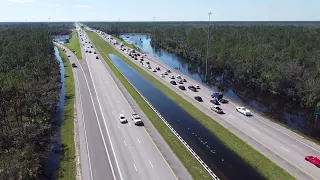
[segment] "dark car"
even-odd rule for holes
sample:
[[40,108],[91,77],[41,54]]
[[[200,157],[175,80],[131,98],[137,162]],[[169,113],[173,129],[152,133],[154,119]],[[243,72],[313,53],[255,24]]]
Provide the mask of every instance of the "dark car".
[[135,57],[134,59],[137,60],[139,60]]
[[183,82],[187,82],[187,81],[184,77],[182,80]]
[[157,69],[159,72],[160,68],[161,67],[156,67],[156,71]]
[[220,104],[217,98],[212,99],[214,100],[210,100],[210,102],[216,105],[220,105]]
[[98,55],[97,57],[96,55],[96,59],[99,59]]
[[202,102],[203,102],[202,98],[200,96],[196,96],[194,97],[197,101]]
[[176,82],[174,81],[170,81],[171,84],[176,85]]
[[97,54],[95,51],[94,54]]
[[70,55],[67,56],[70,57]]
[[189,89],[194,92],[197,92],[197,89],[192,86],[188,86],[188,90]]
[[150,63],[151,62],[147,62],[145,63],[149,65]]
[[181,86],[180,84],[179,89],[183,90],[187,90],[186,89],[182,84]]
[[89,51],[89,53],[92,53],[92,51]]
[[72,67],[76,68],[78,66],[74,63],[72,63]]
[[219,102],[224,103],[224,104],[230,102],[226,99],[223,98],[219,100]]
[[90,47],[93,48],[93,46]]
[[171,73],[171,70],[169,69],[166,71],[169,73]]
[[139,52],[137,55],[140,56]]

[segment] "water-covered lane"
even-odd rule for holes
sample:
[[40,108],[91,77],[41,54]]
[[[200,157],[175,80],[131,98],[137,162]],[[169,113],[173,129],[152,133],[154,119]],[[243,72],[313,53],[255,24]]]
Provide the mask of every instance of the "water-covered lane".
[[115,55],[109,55],[110,58],[115,65],[139,91],[157,110],[179,134],[215,173],[219,178],[224,179],[262,179],[258,173],[244,162],[223,144],[211,133],[204,127],[200,123],[154,86],[142,76]]

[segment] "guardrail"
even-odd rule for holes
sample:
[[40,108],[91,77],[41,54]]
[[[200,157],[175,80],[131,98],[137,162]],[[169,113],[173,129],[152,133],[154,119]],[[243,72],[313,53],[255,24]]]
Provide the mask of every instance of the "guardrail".
[[186,148],[197,160],[212,177],[215,180],[220,180],[214,173],[196,153],[188,144],[188,143],[183,140],[183,139],[174,129],[162,116],[149,102],[131,83],[117,67],[112,61],[103,51],[99,46],[100,49],[104,54],[110,61],[118,70],[121,74],[127,81],[135,90],[144,100],[159,117],[173,133]]

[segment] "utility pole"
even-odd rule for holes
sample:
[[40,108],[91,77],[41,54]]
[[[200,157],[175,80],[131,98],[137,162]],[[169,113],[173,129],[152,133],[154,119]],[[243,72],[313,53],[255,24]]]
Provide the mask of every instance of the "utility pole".
[[208,30],[208,36],[207,45],[207,49],[206,64],[206,70],[205,77],[205,81],[207,81],[207,67],[208,55],[209,51],[208,53],[209,46],[209,42],[210,32],[210,16],[213,14],[210,12],[207,14],[209,15]]

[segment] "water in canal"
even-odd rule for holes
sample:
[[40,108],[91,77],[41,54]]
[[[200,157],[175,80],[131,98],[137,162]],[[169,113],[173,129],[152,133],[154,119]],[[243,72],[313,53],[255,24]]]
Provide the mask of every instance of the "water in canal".
[[316,123],[313,109],[300,107],[298,103],[292,100],[277,96],[269,92],[259,90],[258,88],[249,88],[237,83],[227,85],[220,82],[216,78],[212,78],[209,83],[204,83],[204,76],[205,70],[201,68],[196,64],[185,58],[179,57],[162,49],[154,49],[151,45],[151,40],[149,34],[124,34],[119,36],[129,43],[133,43],[144,51],[155,57],[170,67],[179,71],[197,81],[204,84],[213,91],[217,91],[217,90],[225,92],[226,97],[234,101],[246,104],[257,111],[262,113],[278,122],[282,123],[305,134],[306,135],[315,139],[320,140],[320,119]]
[[57,105],[56,106],[57,111],[56,124],[55,124],[57,128],[57,135],[53,140],[51,144],[51,150],[49,153],[48,157],[45,161],[43,165],[43,172],[42,176],[46,179],[58,179],[58,171],[60,166],[61,142],[61,136],[60,136],[63,117],[63,113],[65,102],[65,72],[64,65],[59,53],[58,49],[54,46],[54,54],[56,58],[59,63],[60,71],[60,76],[61,80],[59,97],[59,101]]
[[225,179],[246,180],[251,179],[258,180],[263,178],[258,173],[243,161],[223,144],[210,132],[195,119],[164,94],[150,83],[150,82],[115,55],[110,54],[109,57],[115,65],[124,75],[155,108],[192,148],[220,179]]

